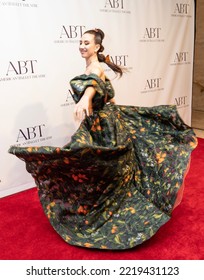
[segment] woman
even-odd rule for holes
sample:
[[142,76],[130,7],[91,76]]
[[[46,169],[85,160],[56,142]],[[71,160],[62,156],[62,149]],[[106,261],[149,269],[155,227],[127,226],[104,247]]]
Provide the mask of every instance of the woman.
[[177,112],[176,107],[167,105],[151,107],[120,106],[114,104],[114,91],[109,79],[105,75],[100,62],[104,62],[117,74],[121,76],[123,72],[121,68],[114,64],[102,54],[104,49],[102,45],[104,34],[100,29],[86,31],[82,36],[79,49],[86,62],[86,68],[84,74],[76,77],[70,81],[73,91],[73,97],[77,104],[74,113],[77,119],[83,120],[70,142],[62,148],[56,147],[12,147],[8,151],[26,162],[26,167],[35,180],[44,211],[54,228],[66,242],[74,245],[92,248],[109,249],[127,249],[140,244],[154,235],[159,228],[169,220],[173,210],[180,202],[184,177],[189,161],[191,152],[196,146],[197,142],[193,130],[182,121]]
[[[109,56],[105,57],[102,53],[104,49],[102,43],[104,36],[103,30],[98,29],[93,30],[89,30],[84,33],[80,41],[80,45],[79,49],[82,56],[86,61],[86,65],[85,74],[87,75],[94,74],[98,77],[105,82],[105,76],[103,68],[99,62],[105,62],[115,73],[119,73],[122,77],[122,69],[110,61]],[[82,120],[84,117],[84,113],[89,117],[92,113],[92,100],[95,94],[95,90],[94,87],[88,87],[80,100],[77,104],[75,110],[75,115],[76,119]],[[115,104],[114,98],[109,101]]]

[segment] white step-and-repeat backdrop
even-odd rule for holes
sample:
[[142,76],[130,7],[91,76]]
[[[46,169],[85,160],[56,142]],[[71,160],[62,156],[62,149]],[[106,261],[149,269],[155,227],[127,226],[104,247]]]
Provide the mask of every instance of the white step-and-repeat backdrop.
[[61,146],[67,143],[76,129],[73,118],[74,103],[71,97],[69,80],[75,76],[84,72],[85,64],[78,51],[79,39],[84,31],[91,28],[101,28],[106,34],[104,41],[105,55],[109,54],[112,61],[130,70],[120,79],[114,79],[114,74],[107,68],[106,73],[112,80],[116,93],[116,100],[118,104],[149,106],[164,104],[176,104],[181,116],[187,124],[191,125],[191,106],[194,36],[194,0],[188,0],[56,0],[5,0],[0,2],[0,121],[0,196],[3,197],[35,186],[33,178],[26,172],[24,162],[7,153],[10,145],[27,146],[33,146],[46,145]]

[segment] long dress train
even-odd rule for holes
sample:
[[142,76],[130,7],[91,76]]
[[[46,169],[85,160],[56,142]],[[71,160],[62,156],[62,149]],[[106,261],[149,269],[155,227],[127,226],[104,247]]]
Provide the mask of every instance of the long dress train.
[[94,74],[88,75],[83,74],[71,80],[74,101],[78,102],[87,87],[92,86],[97,90],[93,100],[94,112],[90,117],[86,117],[72,137],[70,142],[63,147],[44,146],[40,147],[11,147],[8,151],[25,161],[27,170],[34,178],[38,189],[39,197],[45,213],[53,227],[64,240],[70,244],[92,248],[109,249],[127,249],[140,244],[155,234],[160,227],[170,219],[172,211],[178,203],[179,195],[182,186],[192,150],[197,146],[197,140],[193,130],[182,121],[174,105],[165,105],[150,107],[142,107],[115,105],[108,102],[115,94],[110,81],[107,77],[105,82]]

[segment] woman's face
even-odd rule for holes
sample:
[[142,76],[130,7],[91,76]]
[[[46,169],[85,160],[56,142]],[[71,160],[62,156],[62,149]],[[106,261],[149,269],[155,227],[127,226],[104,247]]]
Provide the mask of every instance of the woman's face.
[[93,34],[85,33],[81,38],[80,42],[79,49],[80,52],[82,57],[87,59],[96,54],[100,46],[99,44],[95,44],[95,39]]

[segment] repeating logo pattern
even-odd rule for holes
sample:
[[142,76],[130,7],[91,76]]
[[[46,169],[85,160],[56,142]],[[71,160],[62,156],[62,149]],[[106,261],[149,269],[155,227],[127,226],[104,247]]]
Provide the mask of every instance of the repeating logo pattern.
[[100,10],[100,12],[107,13],[114,13],[127,14],[131,14],[131,10],[126,8],[127,4],[127,0],[105,0],[103,4],[103,6]]
[[52,136],[47,136],[46,129],[46,125],[44,124],[38,124],[36,125],[24,128],[19,128],[18,131],[15,145],[18,146],[25,146],[27,145],[40,143],[40,142],[52,139]]
[[8,7],[25,8],[38,8],[38,1],[36,0],[30,0],[32,1],[26,0],[22,0],[16,1],[18,0],[14,1],[15,0],[11,1],[0,1],[0,6],[4,7]]
[[62,25],[59,29],[59,35],[57,39],[53,41],[55,42],[53,43],[79,43],[79,41],[86,28],[84,25],[67,25],[69,26]]
[[155,77],[157,78],[153,78],[147,79],[144,83],[144,89],[140,92],[143,93],[156,92],[164,90],[164,88],[162,86],[162,78],[160,77]]
[[182,65],[191,64],[189,57],[189,52],[187,51],[179,51],[181,52],[176,52],[174,58],[173,63],[172,61],[171,65],[177,65],[175,66]]
[[140,42],[163,42],[165,41],[163,37],[162,36],[162,28],[160,27],[146,27],[143,32],[142,37],[140,40]]
[[35,79],[40,78],[45,78],[45,74],[39,74],[37,69],[38,61],[37,59],[30,59],[26,60],[22,60],[8,61],[7,65],[3,65],[4,71],[4,73],[0,73],[0,82],[19,80]]
[[67,93],[66,94],[65,102],[61,104],[61,108],[62,107],[72,106],[76,104],[75,103],[72,97],[72,93],[71,89],[68,89]]
[[173,9],[173,11],[172,16],[175,17],[191,17],[192,15],[190,13],[191,5],[188,3],[176,3]]
[[175,97],[175,105],[178,107],[176,108],[181,108],[188,107],[189,106],[188,97],[189,96],[178,96],[180,97]]

